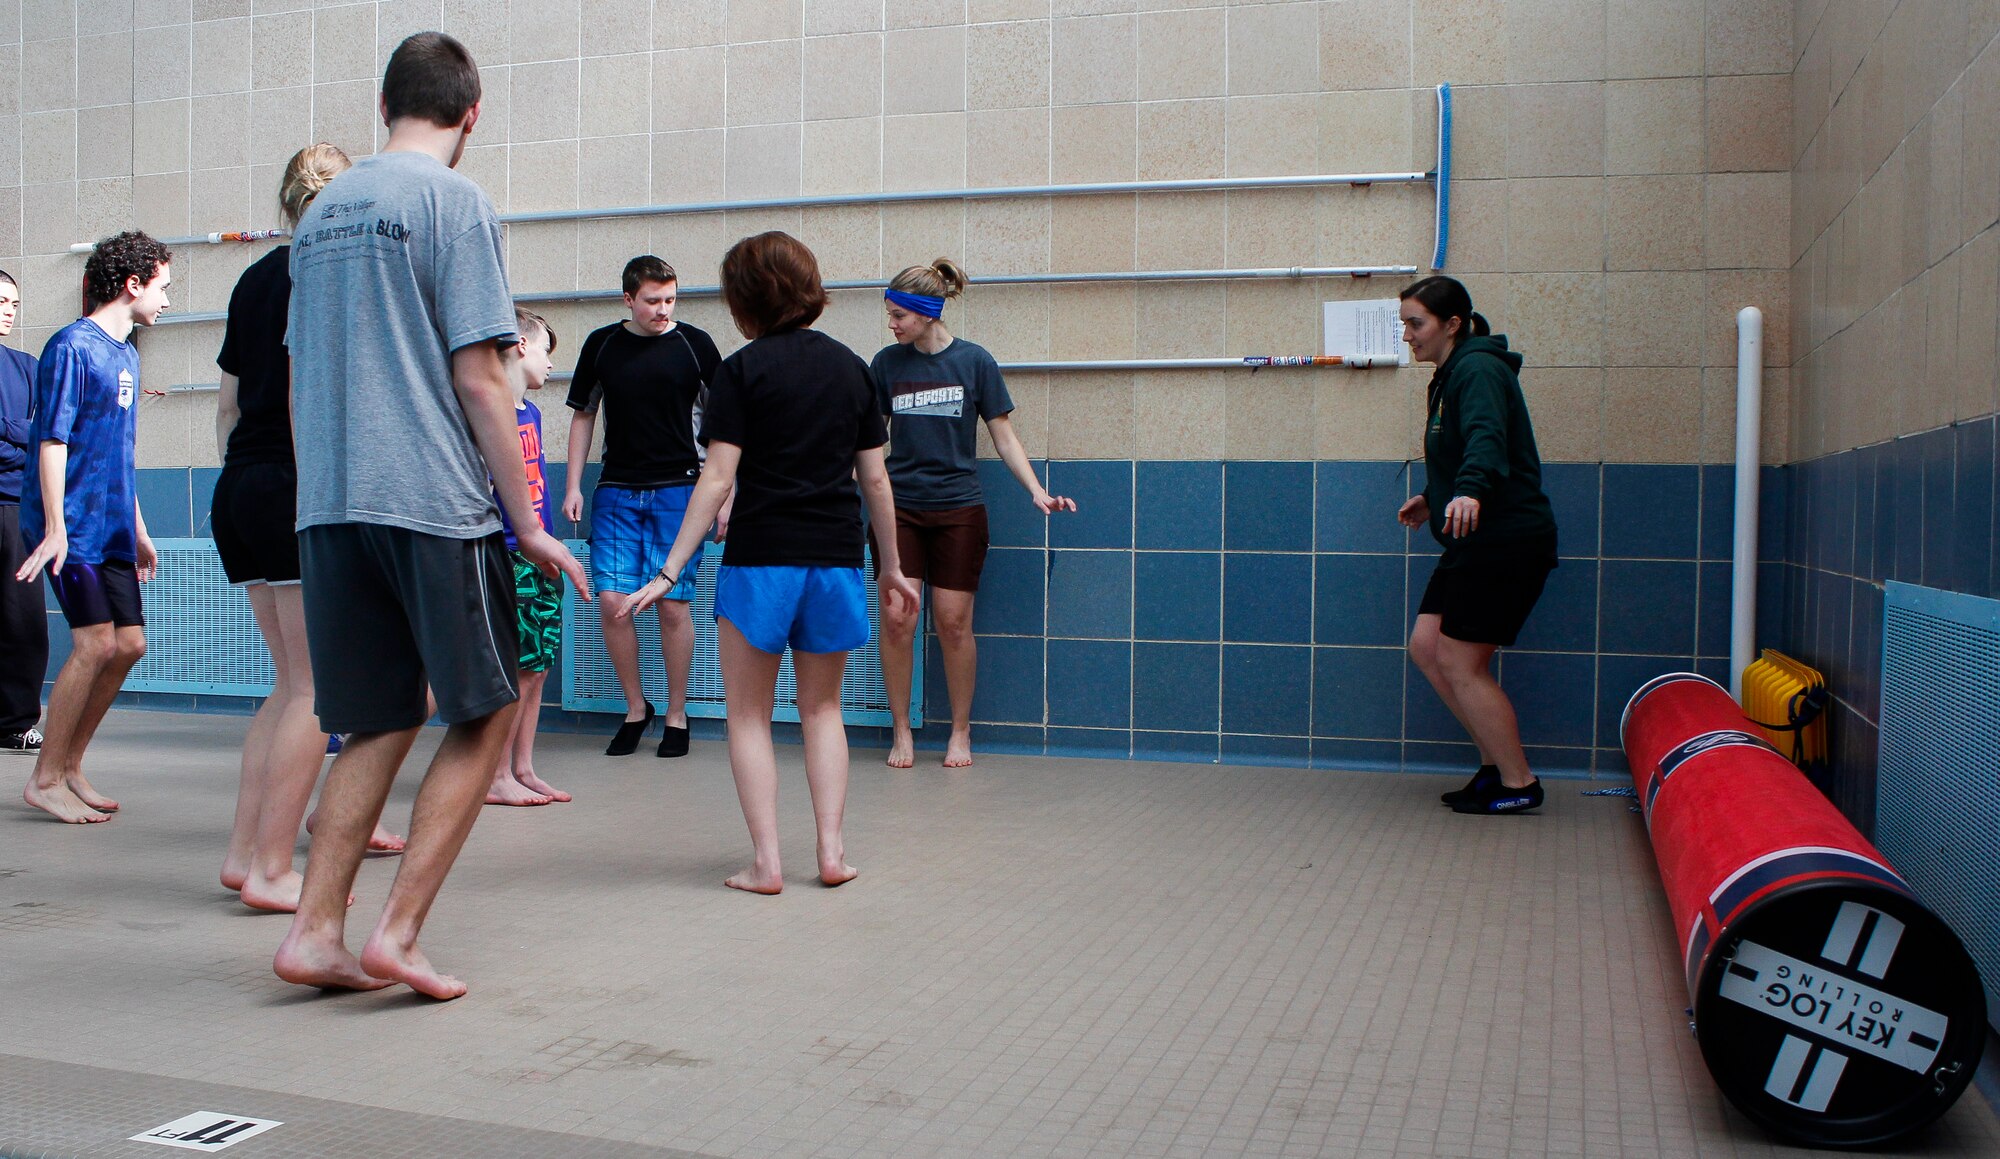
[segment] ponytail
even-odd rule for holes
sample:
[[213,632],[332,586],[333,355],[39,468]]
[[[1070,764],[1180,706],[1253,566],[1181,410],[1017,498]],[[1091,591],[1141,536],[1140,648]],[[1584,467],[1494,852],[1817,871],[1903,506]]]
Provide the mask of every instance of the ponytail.
[[1491,332],[1487,319],[1473,310],[1469,291],[1456,279],[1442,275],[1434,275],[1420,280],[1404,288],[1398,295],[1401,300],[1415,299],[1443,325],[1456,317],[1460,322],[1457,338],[1488,336]]

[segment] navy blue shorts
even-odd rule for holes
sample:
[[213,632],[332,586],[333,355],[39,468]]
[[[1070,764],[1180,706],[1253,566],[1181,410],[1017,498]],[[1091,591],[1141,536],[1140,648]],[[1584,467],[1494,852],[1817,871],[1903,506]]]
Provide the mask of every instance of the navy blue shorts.
[[861,568],[788,566],[724,567],[718,570],[715,609],[717,621],[729,620],[753,647],[768,653],[782,654],[788,645],[798,652],[816,653],[846,652],[866,645],[870,637],[865,578]]
[[60,571],[50,573],[50,581],[69,627],[78,628],[110,623],[116,627],[144,626],[142,602],[134,563],[116,560],[94,563],[69,560]]
[[[590,543],[593,587],[596,592],[633,593],[650,582],[665,563],[682,524],[693,488],[689,483],[642,489],[605,484],[595,488],[592,505]],[[680,582],[663,598],[685,602],[693,601],[703,550],[700,546],[680,572]]]

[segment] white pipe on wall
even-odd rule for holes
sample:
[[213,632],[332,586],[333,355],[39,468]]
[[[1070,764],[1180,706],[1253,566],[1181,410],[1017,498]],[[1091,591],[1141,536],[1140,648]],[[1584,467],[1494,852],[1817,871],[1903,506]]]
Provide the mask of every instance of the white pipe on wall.
[[1743,672],[1754,659],[1759,507],[1759,472],[1761,461],[1762,311],[1753,306],[1738,311],[1736,463],[1730,651],[1730,691],[1741,702]]

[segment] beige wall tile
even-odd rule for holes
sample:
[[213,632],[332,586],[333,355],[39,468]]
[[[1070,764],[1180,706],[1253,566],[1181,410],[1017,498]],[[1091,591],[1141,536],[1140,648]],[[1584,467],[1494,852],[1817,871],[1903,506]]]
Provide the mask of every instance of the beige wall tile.
[[1064,183],[1134,180],[1137,119],[1134,104],[1111,104],[1107,105],[1058,107],[1051,111],[1053,180]]
[[1318,98],[1319,171],[1330,173],[1362,173],[1396,171],[1409,168],[1414,130],[1413,110],[1408,94],[1394,89],[1325,93]]
[[618,55],[649,50],[654,47],[652,4],[634,5],[627,0],[582,0],[580,7],[580,52],[583,57]]
[[1958,330],[1960,303],[1959,261],[1954,257],[1931,269],[1925,276],[1929,284],[1924,331],[1924,359],[1918,376],[1921,426],[1906,429],[1927,429],[1948,424],[1956,417],[1959,376],[1958,358],[1960,349]]
[[1545,462],[1602,462],[1608,457],[1604,438],[1605,372],[1596,368],[1541,368],[1525,374],[1521,379],[1539,454]]
[[1049,110],[1041,108],[978,111],[967,115],[967,183],[971,186],[990,186],[1047,184],[1051,170],[1051,135]]
[[191,106],[190,129],[190,147],[193,168],[243,167],[250,165],[249,140],[246,130],[251,113],[251,94],[246,91],[195,98]]
[[725,24],[728,0],[655,0],[653,23],[655,49],[673,49],[726,43]]
[[1052,458],[1132,458],[1136,452],[1134,383],[1130,373],[1066,373],[1052,377],[1050,385],[1048,455]]
[[1130,101],[1136,97],[1136,19],[1128,14],[1055,20],[1052,27],[1052,97],[1057,104],[1087,104]]
[[[302,86],[294,88],[257,89],[251,96],[248,130],[250,135],[250,158],[253,163],[284,163],[308,140],[312,130],[312,89]],[[180,140],[188,140],[188,102],[176,101],[136,106],[135,143],[141,160],[150,148],[149,133],[156,131],[172,135],[174,122],[181,124]],[[169,158],[162,154],[159,167],[141,166],[138,171],[167,171]],[[177,168],[187,165],[184,145],[180,160],[170,167]]]
[[77,113],[71,110],[29,113],[21,117],[21,165],[23,182],[30,185],[74,181],[77,176]]
[[1303,94],[1232,98],[1226,103],[1227,169],[1228,176],[1257,176],[1295,174],[1306,170],[1312,158],[1301,159],[1302,143],[1316,139],[1319,132],[1319,97]]
[[1606,462],[1687,463],[1699,461],[1702,424],[1701,369],[1692,367],[1638,367],[1607,370],[1604,396],[1602,450]]
[[[1461,181],[1454,179],[1452,183],[1448,264],[1453,270],[1482,272],[1504,270],[1506,263],[1507,233],[1509,217],[1509,182],[1495,180]],[[1340,257],[1344,250],[1328,249],[1328,257]],[[1358,249],[1350,256],[1358,260],[1366,256]]]
[[1217,332],[1226,323],[1227,287],[1221,282],[1188,281],[1144,284],[1137,288],[1137,348],[1142,358],[1189,358],[1227,356],[1217,345]]
[[1336,0],[1321,5],[1319,27],[1320,88],[1328,90],[1346,90],[1366,88],[1406,88],[1411,84],[1412,36],[1411,13],[1408,4],[1378,4],[1363,0]]
[[1792,28],[1792,0],[1732,0],[1728,3],[1708,5],[1706,28],[1706,69],[1713,75],[1789,72],[1793,64],[1790,40]]
[[803,216],[798,235],[815,253],[821,265],[823,277],[828,281],[881,276],[881,225],[879,212],[871,206],[817,208]]
[[1608,0],[1605,11],[1609,34],[1606,45],[1606,76],[1617,78],[1696,76],[1702,73],[1704,0]]
[[725,193],[731,200],[794,196],[799,193],[801,177],[801,125],[795,123],[749,126],[729,129],[726,138]]
[[248,168],[238,167],[221,169],[197,169],[190,174],[190,223],[193,231],[202,233],[240,228],[249,217],[251,200]]
[[511,4],[507,13],[510,35],[511,59],[515,64],[572,59],[579,55],[581,30],[581,6],[579,0],[528,0]]
[[456,170],[481,186],[494,202],[500,212],[510,211],[509,147],[505,145],[469,146]]
[[[1053,206],[1049,201],[1031,200],[981,200],[965,204],[965,240],[964,265],[972,277],[1012,274],[1038,274],[1051,268]],[[983,293],[985,289],[977,286],[973,292]]]
[[1225,264],[1230,266],[1269,267],[1315,264],[1320,227],[1318,196],[1314,191],[1277,189],[1233,192],[1226,195]]
[[1140,13],[1137,24],[1138,96],[1142,101],[1224,96],[1229,83],[1229,9],[1219,8]]
[[62,40],[35,46],[24,51],[20,56],[18,83],[20,95],[19,106],[23,112],[74,111],[78,98],[76,41]]
[[549,222],[510,227],[508,234],[508,272],[510,288],[514,293],[531,293],[576,289],[578,273],[578,226],[571,222]]
[[724,29],[727,40],[732,43],[751,41],[796,38],[802,34],[804,7],[800,0],[730,0]]
[[1150,460],[1211,460],[1217,457],[1219,436],[1226,431],[1228,395],[1228,371],[1144,371],[1135,376],[1135,429],[1137,457]]
[[1134,219],[1136,264],[1139,269],[1209,269],[1221,267],[1225,261],[1227,220],[1225,195],[1209,193],[1147,195],[1137,200]]
[[1500,178],[1508,175],[1507,150],[1509,101],[1506,86],[1460,87],[1453,85],[1454,130],[1452,166],[1454,179]]
[[[1406,370],[1370,370],[1363,372],[1314,372],[1310,381],[1315,385],[1313,457],[1323,459],[1401,460],[1421,457],[1422,403],[1430,367]],[[1264,377],[1261,371],[1249,381]]]
[[21,129],[19,115],[0,116],[0,188],[16,187],[21,184],[20,158],[21,154]]
[[[1047,456],[1052,375],[1046,373],[1016,373],[1006,378],[1009,393],[1015,404],[1015,410],[1008,417],[1030,460]],[[999,457],[992,449],[988,428],[982,426],[979,431],[981,457]]]
[[731,126],[797,122],[802,115],[801,44],[797,39],[730,45],[726,51],[727,80],[725,102],[727,124]]
[[[996,359],[1011,361],[1043,360],[1049,358],[1050,310],[1050,292],[1047,286],[982,286],[975,289],[966,304],[967,334],[996,354]],[[884,266],[907,264],[899,259]]]
[[[1386,186],[1363,189],[1336,188],[1319,191],[1316,196],[1319,223],[1317,248],[1295,234],[1289,235],[1292,255],[1313,257],[1317,264],[1342,265],[1377,264],[1428,264],[1435,250],[1434,216],[1429,202],[1409,196],[1408,190]],[[1299,264],[1293,260],[1282,260],[1278,264]],[[1453,234],[1462,232],[1455,220]],[[1273,246],[1271,256],[1280,257]]]
[[1614,177],[1606,178],[1606,265],[1612,270],[1679,270],[1703,268],[1703,204],[1705,180],[1700,174]]
[[1600,80],[1606,76],[1606,5],[1603,0],[1506,0],[1504,16],[1506,31],[1506,77],[1511,82],[1578,81]]
[[580,204],[587,207],[609,207],[647,204],[650,191],[650,135],[640,133],[623,136],[587,138],[577,143]]
[[[963,254],[965,250],[965,208],[960,202],[936,202],[886,205],[880,208],[883,272],[893,272],[908,265],[928,262],[936,257]],[[981,289],[982,296],[997,292],[992,289]]]
[[961,26],[903,29],[888,33],[883,37],[883,62],[882,85],[885,114],[929,113],[963,111],[967,106],[966,79],[966,30]]
[[883,29],[883,3],[879,0],[805,0],[804,13],[804,33],[809,36],[877,30]]
[[[1051,0],[967,0],[967,19],[974,23],[1023,20],[1050,17],[1052,10]],[[868,4],[874,0],[808,0],[809,4],[817,2]]]
[[1787,75],[1713,77],[1707,81],[1707,167],[1711,172],[1734,171],[1781,171],[1789,167],[1790,123],[1789,108],[1791,77]]
[[[623,267],[634,256],[655,252],[650,221],[643,219],[610,219],[574,223],[575,270],[573,276],[575,286],[580,289],[615,289],[619,287]],[[609,321],[624,311],[621,302],[594,303]],[[566,349],[572,357],[581,345],[582,333],[576,333]],[[711,281],[690,271],[686,276],[690,283]],[[558,363],[564,361],[559,350]],[[682,316],[677,305],[676,317]]]
[[1961,235],[1971,237],[2000,219],[2000,44],[1989,44],[1969,67],[1962,82],[1965,106],[1964,116],[1961,209]]
[[1509,176],[1520,178],[1559,178],[1563,176],[1592,176],[1604,172],[1606,103],[1606,86],[1587,82],[1583,84],[1519,84],[1508,89],[1508,129],[1505,134]]
[[[360,80],[313,86],[311,140],[332,142],[355,156],[364,156],[374,151],[375,129],[379,116],[378,87],[374,81]],[[299,147],[308,142],[298,142],[285,155],[287,159]],[[198,154],[194,163],[202,164]]]
[[509,71],[509,140],[513,143],[573,140],[578,136],[580,104],[580,73],[576,60],[516,65]]
[[[253,16],[251,26],[251,73],[253,86],[257,88],[289,87],[308,83],[312,76],[313,64],[312,12],[283,12]],[[468,46],[478,57],[479,51],[468,42]]]
[[1593,177],[1532,178],[1510,181],[1507,233],[1507,268],[1519,271],[1603,270],[1607,246],[1605,232],[1606,198],[1605,179]]
[[[1736,374],[1731,368],[1709,368],[1703,372],[1701,430],[1698,461],[1710,464],[1734,463],[1735,451]],[[1791,372],[1784,368],[1769,368],[1763,375],[1761,405],[1761,462],[1778,465],[1792,458],[1789,448],[1794,402],[1790,391]],[[1878,440],[1860,437],[1857,429],[1851,442],[1841,438],[1842,449]]]
[[1706,205],[1705,246],[1706,258],[1710,268],[1784,268],[1789,266],[1789,214],[1791,182],[1788,173],[1753,174],[1714,174],[1708,178]]
[[1680,366],[1702,364],[1703,274],[1696,272],[1622,272],[1605,275],[1606,364],[1610,366]]
[[1313,420],[1318,379],[1330,372],[1296,369],[1226,372],[1224,456],[1233,459],[1304,459],[1313,457],[1316,427]]
[[965,17],[965,0],[898,0],[898,2],[884,5],[887,28],[925,27],[961,23]]
[[[337,7],[321,8],[313,13],[313,80],[318,82],[375,79],[376,69],[375,5],[369,4],[350,4]],[[567,3],[573,9],[575,0],[539,0],[525,8],[537,11]],[[197,46],[213,26],[201,25],[195,31]],[[512,18],[521,19],[521,9],[515,9]],[[573,38],[568,56],[574,54]]]
[[1738,335],[1736,315],[1745,306],[1755,306],[1763,312],[1763,365],[1784,366],[1792,362],[1790,278],[1785,270],[1718,270],[1707,274],[1706,303],[1706,365],[1735,366],[1737,357]]
[[122,176],[79,181],[77,196],[78,227],[83,236],[105,236],[129,228],[133,215],[133,190],[131,177]]
[[882,121],[874,116],[841,120],[809,121],[803,127],[803,175],[802,192],[809,195],[880,190],[882,179]]
[[1035,20],[967,27],[965,60],[967,108],[988,109],[1042,106],[1049,102],[1051,55],[1049,21]]
[[579,173],[578,142],[571,140],[514,143],[510,145],[510,209],[516,213],[579,208]]
[[[1149,101],[1137,105],[1137,178],[1141,180],[1183,180],[1223,176],[1226,170],[1226,102],[1220,99],[1177,101]],[[1102,106],[1115,109],[1121,106]]]
[[1115,359],[1136,357],[1136,293],[1131,284],[1108,284],[1058,285],[1049,287],[1050,315],[1050,355],[1056,359]]
[[[510,63],[510,22],[493,19],[494,5],[488,0],[443,0],[440,28],[461,41],[479,63],[490,66]],[[262,35],[261,24],[253,35]],[[382,58],[386,66],[387,54]],[[394,53],[393,44],[388,51]]]
[[582,60],[580,88],[580,132],[587,136],[618,136],[651,131],[653,58],[648,52],[622,55],[593,57]]
[[1051,207],[1051,248],[1052,268],[1059,272],[1130,270],[1134,268],[1135,198],[1133,194],[1056,198]]
[[723,97],[725,70],[725,50],[720,47],[698,47],[686,49],[660,51],[653,55],[651,98],[653,131],[657,133],[722,127],[724,123]]
[[1228,91],[1232,96],[1317,92],[1321,88],[1319,5],[1312,2],[1235,6],[1228,11]]
[[77,77],[85,78],[78,92],[78,102],[85,105],[104,104],[129,104],[132,100],[132,37],[130,32],[79,37],[76,52]]
[[[83,179],[128,177],[132,170],[132,106],[127,104],[83,109],[76,112],[77,176]],[[243,123],[240,119],[235,123],[233,136],[240,143]]]
[[[193,29],[193,90],[196,96],[244,91],[251,87],[251,22],[247,17],[196,24]],[[369,63],[372,72],[372,41],[369,47]],[[316,67],[321,79],[346,79],[327,77]]]
[[937,113],[883,118],[883,188],[888,189],[929,189],[962,187],[966,178],[966,116],[962,113]]
[[[1632,276],[1585,273],[1519,274],[1490,289],[1467,280],[1474,290],[1474,305],[1490,319],[1496,331],[1508,333],[1513,349],[1522,353],[1531,367],[1585,367],[1606,365],[1607,280]],[[1697,319],[1686,326],[1689,339],[1686,347],[1692,358],[1699,329],[1699,304],[1689,311]],[[1611,347],[1614,357],[1626,341],[1618,326],[1610,326],[1611,333],[1622,335]]]
[[1606,125],[1604,138],[1605,172],[1613,174],[1701,172],[1703,167],[1704,101],[1700,78],[1608,82],[1605,91]]
[[1273,354],[1298,355],[1318,353],[1322,347],[1322,310],[1316,284],[1305,281],[1237,281],[1226,285],[1225,323],[1221,356]]
[[[16,23],[16,35],[13,39],[29,42],[75,36],[77,28],[75,0],[23,0],[14,16]],[[130,27],[128,11],[126,27]]]
[[1498,84],[1505,81],[1504,0],[1412,0],[1413,77],[1419,87],[1451,82],[1452,86]]
[[[135,465],[140,468],[184,466],[189,463],[193,452],[192,425],[193,398],[187,395],[171,395],[164,397],[146,397],[136,424]],[[164,377],[170,380],[186,380],[174,370],[187,364],[183,357],[176,363],[161,363]],[[147,371],[142,366],[142,377]]]
[[2000,235],[1988,230],[1974,239],[1961,251],[1959,267],[1959,311],[1957,323],[1958,350],[1957,357],[1958,376],[1955,417],[1961,420],[1980,417],[2000,411],[2000,348],[1996,348],[1996,323],[2000,321],[2000,251]]
[[184,235],[188,230],[189,198],[187,173],[183,170],[172,173],[141,176],[133,178],[134,226],[158,237]]
[[832,119],[879,115],[882,110],[882,35],[870,33],[809,39],[805,42],[803,53],[804,83],[804,115],[811,119]]

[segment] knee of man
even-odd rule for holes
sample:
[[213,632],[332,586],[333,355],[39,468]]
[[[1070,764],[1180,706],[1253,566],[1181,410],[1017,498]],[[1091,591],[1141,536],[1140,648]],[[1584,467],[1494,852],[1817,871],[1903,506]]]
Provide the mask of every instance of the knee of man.
[[147,647],[146,642],[142,634],[127,638],[120,638],[116,644],[117,660],[128,665],[135,664],[146,655]]

